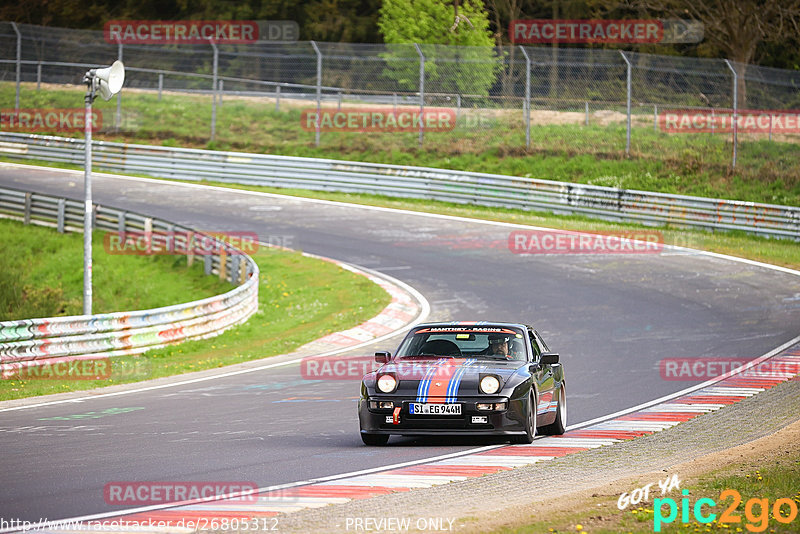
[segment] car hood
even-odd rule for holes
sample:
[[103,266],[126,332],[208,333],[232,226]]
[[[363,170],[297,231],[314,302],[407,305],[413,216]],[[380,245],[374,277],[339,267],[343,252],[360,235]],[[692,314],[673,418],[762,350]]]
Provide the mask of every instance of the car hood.
[[440,397],[453,398],[457,395],[473,395],[479,393],[478,383],[485,374],[494,374],[501,380],[501,390],[515,374],[527,366],[527,362],[481,359],[448,358],[450,359],[410,359],[396,360],[384,365],[375,372],[375,379],[383,373],[392,373],[400,383],[395,393],[415,397],[422,403],[432,397]]

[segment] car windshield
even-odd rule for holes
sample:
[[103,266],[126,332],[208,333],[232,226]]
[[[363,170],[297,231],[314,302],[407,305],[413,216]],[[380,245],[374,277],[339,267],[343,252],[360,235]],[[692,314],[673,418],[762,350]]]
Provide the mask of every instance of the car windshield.
[[436,327],[422,327],[411,333],[405,338],[399,349],[396,358],[401,359],[409,359],[434,357],[490,359],[497,360],[526,360],[527,356],[523,331],[515,328],[507,327],[481,326],[470,327],[466,326],[438,326]]

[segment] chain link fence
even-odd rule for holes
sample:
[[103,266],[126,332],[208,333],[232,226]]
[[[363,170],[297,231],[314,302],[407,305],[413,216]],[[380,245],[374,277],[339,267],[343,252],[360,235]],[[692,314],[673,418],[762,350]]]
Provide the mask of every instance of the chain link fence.
[[[558,150],[566,137],[576,150],[602,157],[615,154],[631,156],[660,150],[656,146],[667,134],[663,124],[665,111],[677,109],[724,115],[747,109],[788,110],[800,108],[800,72],[774,69],[719,60],[645,54],[615,50],[524,46],[484,47],[402,44],[398,45],[300,42],[260,42],[243,45],[127,45],[106,43],[101,31],[76,30],[0,22],[0,82],[13,83],[15,108],[43,107],[35,92],[51,85],[80,85],[86,69],[121,59],[126,64],[126,90],[116,97],[116,111],[102,122],[105,130],[129,132],[143,127],[147,112],[125,102],[139,92],[161,100],[163,94],[194,94],[193,112],[204,110],[202,122],[189,125],[191,136],[226,142],[241,142],[242,133],[227,126],[228,103],[247,102],[274,114],[265,116],[279,138],[335,148],[349,142],[365,144],[362,127],[326,125],[318,111],[396,113],[404,110],[423,117],[426,110],[448,110],[446,124],[433,125],[421,119],[380,139],[388,149],[423,147],[434,151],[479,152],[495,146],[513,150]],[[772,119],[769,128],[739,136],[735,124],[710,133],[724,136],[729,145],[731,166],[736,166],[737,143],[773,138]],[[181,115],[162,111],[151,134],[169,137]],[[703,148],[709,133],[693,133],[693,140],[680,142]],[[778,140],[797,141],[790,132]]]

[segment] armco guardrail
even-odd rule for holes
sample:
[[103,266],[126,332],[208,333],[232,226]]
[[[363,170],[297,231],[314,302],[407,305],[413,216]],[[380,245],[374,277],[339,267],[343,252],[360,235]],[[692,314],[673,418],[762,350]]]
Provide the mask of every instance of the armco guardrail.
[[[787,206],[666,194],[519,177],[418,167],[179,148],[98,142],[93,144],[94,166],[104,170],[187,180],[204,180],[279,187],[378,194],[409,198],[423,198],[452,202],[569,214],[578,213],[605,219],[653,224],[670,224],[714,230],[741,230],[766,236],[800,239],[800,208]],[[12,158],[42,160],[83,165],[84,140],[15,133],[0,133],[0,155]]]
[[[249,318],[258,309],[258,267],[251,258],[212,236],[203,235],[205,239],[214,239],[214,254],[204,254],[202,258],[206,274],[215,274],[239,286],[226,293],[197,301],[154,309],[138,311],[0,322],[0,372],[4,376],[12,375],[22,368],[78,360],[134,354],[176,342],[213,336]],[[55,224],[60,232],[70,229],[81,229],[83,224],[83,202],[11,189],[1,188],[0,193],[0,214],[22,218],[27,223],[36,221],[47,224]],[[199,233],[180,225],[134,213],[96,205],[94,211],[95,228],[115,232],[166,232],[180,240]],[[191,256],[187,261],[201,261],[199,257]]]

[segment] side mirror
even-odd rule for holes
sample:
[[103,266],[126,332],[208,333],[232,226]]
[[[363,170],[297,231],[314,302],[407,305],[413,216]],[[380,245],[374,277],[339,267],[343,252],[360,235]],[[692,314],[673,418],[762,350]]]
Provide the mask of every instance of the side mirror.
[[383,364],[388,363],[391,357],[391,353],[388,351],[379,351],[375,353],[375,362]]
[[552,352],[543,352],[540,357],[540,363],[546,365],[553,365],[559,363],[559,354]]

